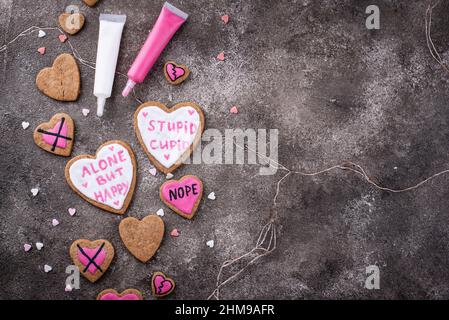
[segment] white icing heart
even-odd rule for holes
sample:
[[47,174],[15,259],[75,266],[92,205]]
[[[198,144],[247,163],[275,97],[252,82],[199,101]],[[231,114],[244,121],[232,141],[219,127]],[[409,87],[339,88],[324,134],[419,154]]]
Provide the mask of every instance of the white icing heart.
[[23,122],[22,123],[22,127],[25,131],[30,125],[30,123],[25,121]]
[[116,210],[122,209],[133,182],[134,169],[131,156],[127,149],[123,145],[116,143],[104,145],[98,152],[95,159],[82,158],[72,163],[69,169],[69,173],[70,179],[73,185],[78,191],[91,200],[110,207]]
[[38,242],[35,244],[37,249],[38,250],[40,251],[44,246],[44,244],[40,242]]
[[156,106],[147,106],[140,109],[137,115],[137,126],[142,140],[148,153],[149,153],[164,167],[168,169],[175,164],[192,145],[197,137],[202,135],[202,126],[200,114],[193,106],[182,106],[171,112],[167,112]]
[[46,264],[45,266],[44,264],[44,269],[45,273],[48,273],[54,269],[50,266]]
[[39,189],[38,188],[34,188],[30,190],[32,191],[31,192],[34,197],[37,196],[38,192],[39,194]]
[[213,192],[208,195],[208,199],[212,200],[216,200],[216,197],[215,192]]
[[43,30],[39,30],[38,35],[39,38],[42,38],[46,36],[46,34]]
[[164,215],[164,210],[163,209],[159,209],[157,212],[157,215],[161,217],[165,216]]
[[214,240],[210,240],[206,242],[206,245],[211,248],[213,248],[215,244],[214,245]]

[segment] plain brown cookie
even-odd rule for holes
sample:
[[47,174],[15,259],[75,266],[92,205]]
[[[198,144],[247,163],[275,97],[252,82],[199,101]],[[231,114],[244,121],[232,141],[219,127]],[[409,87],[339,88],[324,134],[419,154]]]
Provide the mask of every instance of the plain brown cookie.
[[[49,122],[43,123],[38,126],[35,130],[33,135],[34,141],[40,148],[46,151],[56,155],[67,157],[71,154],[74,142],[74,128],[75,128],[73,119],[67,114],[63,113],[58,113],[53,116]],[[67,125],[67,132],[65,136],[62,136],[60,132],[55,137],[55,133],[50,131],[58,131],[63,124]],[[43,139],[44,134],[54,137],[55,141],[53,145],[50,144]],[[57,142],[60,139],[64,139],[66,143],[65,148],[58,147]],[[56,125],[59,123],[61,124],[56,129]]]
[[[185,81],[189,76],[190,74],[190,69],[185,65],[176,63],[175,61],[169,61],[165,63],[164,68],[164,74],[168,82],[173,85],[178,85]],[[182,76],[177,75],[176,72],[176,68],[175,71],[174,71],[173,67],[181,69],[185,72]],[[171,76],[169,74],[170,72]],[[173,79],[171,77],[172,75]]]
[[79,68],[76,61],[72,55],[65,53],[58,56],[55,60],[52,67],[41,70],[38,74],[36,80],[36,84],[39,90],[49,97],[59,101],[75,101],[79,98],[81,84]]
[[120,293],[113,289],[107,289],[105,290],[104,290],[98,294],[96,300],[102,300],[102,297],[108,294],[111,294],[117,297],[116,301],[117,300],[126,300],[128,299],[123,299],[124,296],[129,295],[136,295],[138,298],[138,300],[143,300],[143,298],[142,294],[139,290],[133,289],[127,289]]
[[80,31],[83,27],[85,22],[85,18],[83,14],[81,13],[74,13],[72,14],[68,13],[64,13],[59,16],[58,20],[61,27],[65,32],[71,35],[74,35]]
[[99,0],[83,0],[83,2],[87,5],[91,7],[95,6]]
[[[92,241],[84,239],[80,239],[73,242],[70,248],[70,255],[74,264],[78,267],[81,274],[91,282],[96,282],[106,272],[110,265],[115,255],[114,248],[110,242],[103,239]],[[101,269],[96,268],[96,272],[92,273],[88,270],[86,265],[85,265],[79,260],[78,253],[83,256],[85,256],[81,252],[80,248],[98,249],[102,248],[105,252],[106,255],[104,261],[97,266]],[[94,262],[98,261],[98,256],[94,259],[95,254],[91,255],[85,252]],[[95,266],[96,265],[92,264],[89,266]]]
[[118,140],[113,140],[105,143],[97,149],[97,155],[98,151],[107,146],[113,144],[118,144],[124,147],[128,152],[130,156],[133,167],[133,177],[129,187],[129,191],[124,201],[123,205],[121,209],[115,209],[103,203],[94,200],[88,197],[79,190],[75,185],[72,180],[70,176],[70,167],[79,160],[84,159],[97,159],[96,154],[95,156],[89,155],[81,155],[74,158],[70,160],[67,164],[65,168],[65,176],[68,183],[71,188],[80,196],[85,200],[90,203],[106,211],[117,214],[123,215],[126,211],[132,199],[134,192],[136,183],[137,163],[133,152],[130,146],[126,143],[122,141]]
[[148,261],[152,258],[159,248],[164,235],[164,223],[162,219],[155,215],[149,215],[140,221],[136,218],[130,217],[122,220],[119,225],[119,233],[122,240],[129,251],[139,260],[144,263]]

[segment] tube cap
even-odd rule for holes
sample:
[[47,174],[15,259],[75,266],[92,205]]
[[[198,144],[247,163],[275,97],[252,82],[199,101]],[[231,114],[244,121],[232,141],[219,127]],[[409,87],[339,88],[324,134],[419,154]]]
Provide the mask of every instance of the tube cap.
[[102,117],[104,112],[105,102],[106,104],[106,98],[100,97],[98,97],[97,100],[97,115],[100,117]]
[[133,80],[129,79],[127,82],[126,86],[123,91],[122,94],[123,97],[127,97],[129,94],[133,89],[136,84]]

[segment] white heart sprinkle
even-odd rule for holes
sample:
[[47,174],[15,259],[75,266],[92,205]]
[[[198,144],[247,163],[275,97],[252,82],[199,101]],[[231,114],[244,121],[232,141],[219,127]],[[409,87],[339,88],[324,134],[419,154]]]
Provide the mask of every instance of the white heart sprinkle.
[[173,174],[169,173],[166,175],[166,179],[169,180],[173,178],[175,176]]
[[31,192],[33,196],[33,197],[37,196],[38,192],[39,194],[39,189],[37,188],[33,188],[32,190],[31,188]]
[[54,227],[60,224],[60,223],[57,219],[53,219],[52,222],[52,224]]
[[156,176],[157,175],[157,171],[156,168],[153,168],[149,170],[149,171],[152,176]]
[[72,288],[68,283],[65,288],[65,292],[71,292],[72,290]]
[[39,30],[38,35],[39,38],[42,38],[46,36],[46,34],[43,30]]
[[82,109],[82,112],[85,117],[87,117],[89,115],[90,111],[89,109]]
[[161,217],[165,216],[164,215],[164,210],[163,209],[159,209],[157,212],[157,215]]
[[31,250],[32,246],[29,244],[24,244],[24,251],[27,252]]
[[70,216],[74,216],[76,213],[76,209],[74,208],[70,208],[69,207],[68,212]]
[[23,122],[22,123],[22,127],[25,131],[30,125],[30,123],[25,121]]
[[50,273],[48,272],[52,271],[52,267],[46,264],[45,266],[44,264],[44,269],[45,273]]
[[216,200],[216,197],[215,192],[213,192],[208,195],[208,199],[212,200]]
[[35,244],[37,249],[38,250],[40,251],[44,246],[44,244],[40,242],[38,242]]
[[210,240],[206,242],[206,245],[211,248],[215,247],[214,246],[214,240]]

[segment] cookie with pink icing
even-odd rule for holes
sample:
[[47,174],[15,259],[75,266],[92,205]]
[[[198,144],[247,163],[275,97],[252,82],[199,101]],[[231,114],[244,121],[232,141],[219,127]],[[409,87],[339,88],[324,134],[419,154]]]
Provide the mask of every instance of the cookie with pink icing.
[[198,177],[191,175],[187,175],[178,180],[171,180],[164,183],[160,188],[160,198],[168,207],[178,214],[187,219],[192,219],[197,211],[200,202],[203,194],[203,183]]
[[164,273],[160,272],[155,272],[152,277],[151,283],[152,289],[152,294],[157,298],[161,298],[169,295],[173,292],[175,288],[175,284],[174,280],[166,276]]
[[190,75],[190,71],[188,67],[184,65],[177,63],[173,61],[169,61],[165,63],[164,68],[164,73],[167,80],[170,84],[174,85],[178,85],[185,81],[189,76]]
[[139,291],[135,289],[127,289],[120,293],[113,289],[107,289],[105,290],[104,290],[98,294],[96,300],[101,300],[108,301],[125,300],[132,301],[143,300],[142,293]]
[[166,174],[170,173],[177,169],[188,158],[199,143],[204,129],[204,125],[205,121],[202,109],[196,104],[192,102],[187,102],[181,103],[169,108],[158,102],[151,101],[143,104],[138,108],[134,115],[134,125],[136,134],[145,151],[155,167]]
[[121,214],[125,214],[133,195],[136,182],[136,172],[137,164],[133,153],[129,145],[121,141],[114,140],[101,145],[95,156],[87,155],[81,155],[70,160],[67,164],[65,170],[66,179],[72,189],[85,200],[96,206],[112,213]]
[[70,248],[70,255],[74,263],[78,268],[81,274],[90,281],[94,282],[103,276],[109,267],[114,257],[114,248],[110,242],[103,239],[92,241],[84,239],[74,241]]
[[71,155],[74,141],[74,132],[75,128],[73,119],[68,114],[62,113],[58,113],[53,116],[50,121],[39,125],[35,130],[33,136],[35,144],[47,152],[57,155],[67,157]]

